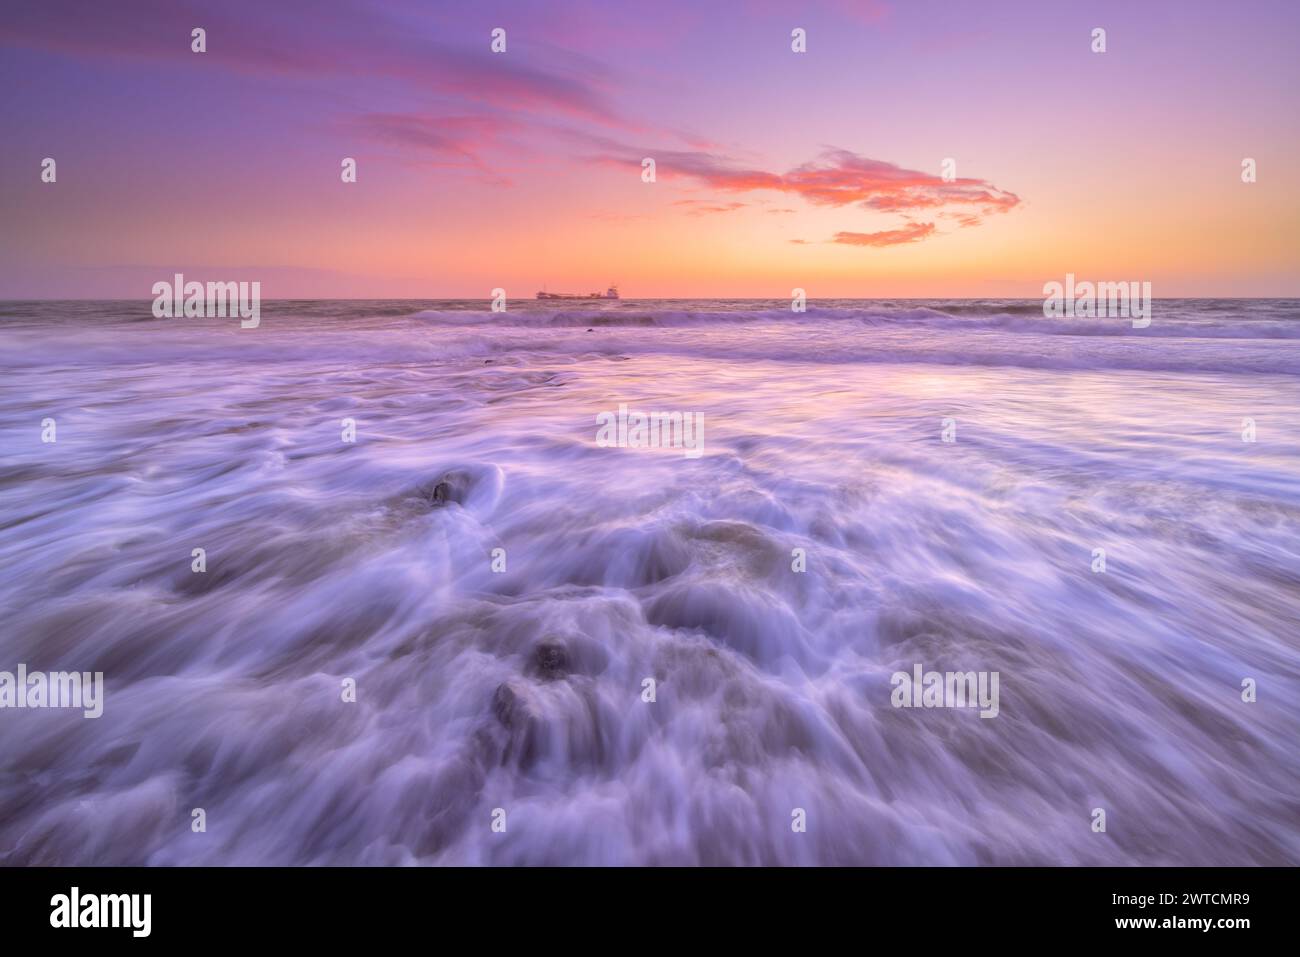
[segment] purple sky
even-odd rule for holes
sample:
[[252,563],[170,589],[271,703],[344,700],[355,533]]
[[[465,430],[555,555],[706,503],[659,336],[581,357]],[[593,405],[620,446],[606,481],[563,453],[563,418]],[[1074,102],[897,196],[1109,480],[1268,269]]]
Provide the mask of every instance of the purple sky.
[[[619,281],[626,296],[786,296],[797,285],[813,296],[1040,296],[1043,282],[1072,272],[1086,279],[1152,281],[1155,295],[1300,295],[1300,189],[1297,185],[1300,2],[957,3],[901,2],[384,2],[8,2],[0,23],[0,90],[5,134],[0,153],[0,297],[148,297],[153,282],[184,270],[190,279],[261,280],[264,296],[447,296],[530,295],[542,286],[585,291]],[[342,158],[357,159],[358,182],[341,182]],[[207,53],[191,53],[192,28],[207,30]],[[807,30],[807,53],[791,52],[793,28]],[[489,50],[494,27],[506,29],[506,53]],[[41,182],[43,158],[57,160],[57,182]],[[1093,28],[1106,29],[1107,52],[1091,52]],[[1257,161],[1258,182],[1242,183],[1244,158]],[[643,158],[656,159],[656,182],[642,182]],[[947,158],[955,161],[955,182],[940,177]]]

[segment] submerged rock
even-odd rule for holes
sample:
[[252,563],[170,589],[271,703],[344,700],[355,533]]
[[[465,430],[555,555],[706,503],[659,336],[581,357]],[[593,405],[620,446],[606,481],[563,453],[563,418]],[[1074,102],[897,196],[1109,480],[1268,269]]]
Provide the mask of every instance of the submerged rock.
[[545,638],[535,646],[530,671],[545,680],[556,680],[570,674],[570,658],[567,647],[560,638]]
[[499,685],[495,690],[492,701],[492,710],[497,719],[505,728],[510,729],[524,724],[531,718],[530,709],[522,694],[509,683],[505,682]]
[[452,471],[446,473],[437,481],[425,484],[418,489],[417,494],[433,507],[440,507],[452,502],[463,505],[471,489],[473,478],[465,471]]
[[512,681],[506,681],[496,687],[491,704],[493,714],[504,730],[505,735],[495,756],[502,764],[516,763],[525,768],[532,766],[539,756],[539,742],[542,738],[543,722],[536,703],[525,688]]
[[454,503],[473,512],[480,519],[486,518],[494,509],[500,498],[504,484],[504,473],[495,465],[468,464],[443,471],[436,479],[424,482],[402,494],[398,501],[408,510],[413,504],[420,510],[440,509]]
[[667,628],[698,631],[765,667],[774,665],[786,655],[801,663],[805,660],[805,637],[793,612],[781,599],[758,589],[727,581],[694,581],[679,583],[665,589],[643,606],[646,619],[651,624]]

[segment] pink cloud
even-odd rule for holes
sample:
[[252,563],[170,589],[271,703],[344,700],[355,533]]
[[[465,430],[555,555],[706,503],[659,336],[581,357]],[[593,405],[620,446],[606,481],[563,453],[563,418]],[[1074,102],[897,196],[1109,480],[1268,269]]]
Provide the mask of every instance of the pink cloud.
[[[941,177],[837,149],[826,150],[820,157],[781,174],[742,166],[714,153],[631,149],[603,137],[579,137],[605,150],[591,160],[623,167],[640,167],[642,156],[655,158],[657,175],[666,179],[687,178],[724,193],[771,191],[800,197],[812,205],[835,207],[856,206],[873,212],[900,213],[944,211],[938,215],[957,219],[963,228],[980,224],[983,217],[1012,210],[1022,202],[1019,196],[982,179],[962,178],[946,181]],[[917,241],[935,234],[933,222],[876,233],[840,232],[832,242],[876,246]]]
[[869,233],[847,232],[837,232],[830,241],[834,243],[859,246],[882,247],[918,242],[934,234],[936,229],[933,223],[913,223],[899,229]]
[[931,174],[906,169],[884,161],[859,156],[847,150],[829,150],[816,161],[801,165],[783,176],[783,189],[800,195],[813,204],[833,206],[856,204],[880,212],[901,212],[957,205],[979,206],[985,213],[1008,211],[1020,203],[1019,197],[980,179],[960,178],[949,182]]

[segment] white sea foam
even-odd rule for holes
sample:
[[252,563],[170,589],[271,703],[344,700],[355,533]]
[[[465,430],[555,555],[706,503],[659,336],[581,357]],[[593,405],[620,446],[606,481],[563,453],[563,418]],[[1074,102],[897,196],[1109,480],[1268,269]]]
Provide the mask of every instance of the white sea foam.
[[[596,309],[526,306],[489,318],[484,303],[266,303],[255,333],[218,320],[152,321],[146,304],[1,305],[0,659],[50,671],[103,672],[112,702],[99,721],[53,710],[6,711],[0,728],[0,861],[7,863],[959,863],[1300,864],[1295,808],[1300,716],[1300,356],[1295,303],[1163,302],[1148,330],[1044,327],[1039,302],[983,303],[816,303],[797,319],[774,303],[621,303]],[[592,415],[625,402],[632,408],[695,410],[709,422],[701,457],[597,447]],[[890,676],[922,662],[929,671],[1000,674],[997,719],[966,709],[892,708]],[[1093,807],[1107,808],[1109,833],[1091,833]],[[209,833],[189,830],[194,807],[207,809]],[[43,418],[58,421],[57,443],[40,442]],[[794,807],[808,810],[807,833],[791,832]],[[491,832],[492,809],[507,810],[507,832]],[[340,441],[341,419],[356,421],[356,443]],[[1257,681],[1258,701],[1241,701],[1242,679]],[[345,678],[356,679],[357,702],[340,701]],[[1257,441],[1241,441],[1244,416],[1258,424]],[[206,551],[206,573],[190,570],[194,547]],[[954,420],[956,442],[940,441],[941,420]]]

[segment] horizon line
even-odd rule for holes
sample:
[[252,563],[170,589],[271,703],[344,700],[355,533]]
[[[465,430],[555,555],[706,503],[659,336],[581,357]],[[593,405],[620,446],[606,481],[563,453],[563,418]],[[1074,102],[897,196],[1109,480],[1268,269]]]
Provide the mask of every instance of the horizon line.
[[[494,297],[449,297],[445,296],[405,297],[378,296],[354,297],[287,297],[263,298],[261,302],[422,302],[429,301],[452,302],[492,302]],[[539,300],[533,297],[506,297],[515,301],[534,302],[619,302],[738,301],[787,301],[791,297],[787,296],[691,296],[669,297],[625,297],[618,299]],[[837,300],[852,301],[948,301],[952,302],[992,300],[1034,302],[1042,300],[1042,296],[822,296],[806,298],[806,302]],[[0,303],[51,303],[68,302],[151,303],[156,297],[151,296],[138,299],[114,297],[0,298]],[[1205,295],[1152,297],[1152,301],[1203,300],[1222,301],[1257,301],[1300,300],[1300,293],[1290,295],[1268,296],[1231,296]]]

